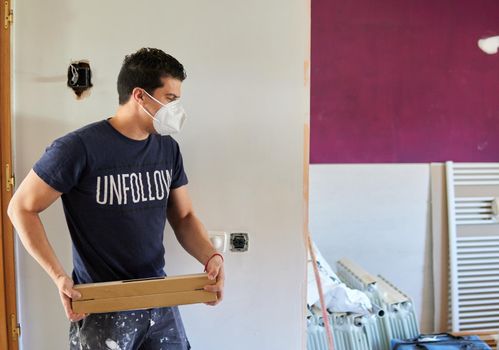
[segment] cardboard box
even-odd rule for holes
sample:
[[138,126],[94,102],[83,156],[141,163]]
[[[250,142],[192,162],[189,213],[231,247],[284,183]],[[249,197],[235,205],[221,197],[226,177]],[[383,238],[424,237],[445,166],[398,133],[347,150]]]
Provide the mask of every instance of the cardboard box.
[[209,280],[206,273],[199,274],[132,280],[74,285],[74,288],[80,292],[82,296],[80,299],[72,301],[72,307],[74,312],[81,313],[98,313],[131,310],[200,303],[217,301],[217,294],[215,293],[204,291],[204,286],[217,283],[213,280]]

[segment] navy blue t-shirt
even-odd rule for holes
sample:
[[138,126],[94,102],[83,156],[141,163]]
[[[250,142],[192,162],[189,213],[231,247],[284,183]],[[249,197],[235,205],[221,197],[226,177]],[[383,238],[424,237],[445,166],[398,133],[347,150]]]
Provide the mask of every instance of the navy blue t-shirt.
[[66,219],[73,245],[73,278],[76,284],[164,276],[164,252],[163,237],[166,220],[166,211],[170,191],[188,183],[183,167],[182,157],[177,143],[172,137],[152,134],[145,140],[140,141],[131,139],[118,132],[106,119],[86,126],[57,139],[49,146],[33,168],[36,174],[55,190],[63,193],[61,197]]

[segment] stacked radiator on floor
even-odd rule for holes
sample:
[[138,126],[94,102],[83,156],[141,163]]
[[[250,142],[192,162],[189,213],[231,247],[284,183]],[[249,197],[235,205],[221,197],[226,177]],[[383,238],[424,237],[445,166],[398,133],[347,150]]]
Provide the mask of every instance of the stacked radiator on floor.
[[[335,350],[389,350],[391,338],[406,339],[415,337],[419,335],[418,325],[413,304],[410,298],[380,276],[373,276],[347,259],[343,259],[337,262],[337,272],[342,281],[351,288],[363,291],[369,298],[374,306],[372,312],[367,315],[362,315],[346,313],[333,313],[329,314],[330,323],[333,330]],[[327,350],[326,335],[321,313],[318,309],[310,308],[308,318],[308,350]]]

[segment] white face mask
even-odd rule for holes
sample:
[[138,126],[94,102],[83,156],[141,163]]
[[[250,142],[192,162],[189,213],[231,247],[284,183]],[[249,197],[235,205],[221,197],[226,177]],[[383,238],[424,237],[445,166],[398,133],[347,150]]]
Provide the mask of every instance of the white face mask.
[[141,105],[141,107],[147,115],[148,114],[153,120],[153,126],[157,133],[164,136],[173,134],[177,133],[181,130],[185,120],[187,116],[184,109],[179,100],[175,100],[167,104],[163,104],[144,90],[143,90],[148,96],[162,106],[155,114],[154,116],[151,114]]

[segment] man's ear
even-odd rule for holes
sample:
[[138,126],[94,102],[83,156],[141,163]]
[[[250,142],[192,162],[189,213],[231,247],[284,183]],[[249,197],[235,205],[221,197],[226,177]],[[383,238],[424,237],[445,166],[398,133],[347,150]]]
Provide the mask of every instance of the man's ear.
[[144,104],[144,91],[141,89],[136,87],[132,90],[131,97],[132,99],[142,105]]

